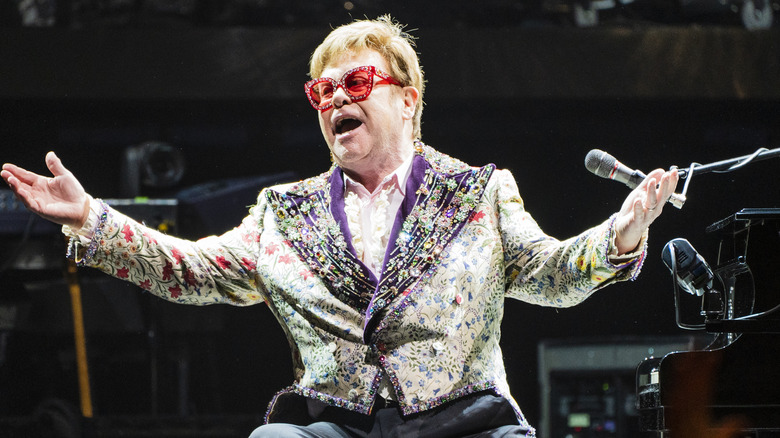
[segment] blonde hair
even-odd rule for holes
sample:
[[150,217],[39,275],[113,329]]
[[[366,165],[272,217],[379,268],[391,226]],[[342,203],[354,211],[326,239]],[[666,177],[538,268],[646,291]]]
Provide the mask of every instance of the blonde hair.
[[390,15],[384,15],[372,20],[358,20],[349,24],[340,26],[333,30],[317,48],[312,55],[310,62],[310,78],[319,78],[324,69],[332,62],[337,62],[339,57],[347,53],[356,53],[366,49],[374,50],[382,55],[390,66],[388,73],[404,86],[414,86],[419,92],[419,98],[416,105],[413,123],[413,134],[415,138],[421,138],[421,117],[423,105],[424,78],[417,54],[413,47],[415,43],[413,37],[404,30],[404,26],[394,21]]

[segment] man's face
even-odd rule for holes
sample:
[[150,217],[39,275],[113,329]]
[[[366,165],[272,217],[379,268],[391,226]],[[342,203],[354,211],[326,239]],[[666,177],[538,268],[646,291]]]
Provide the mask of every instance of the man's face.
[[[323,135],[332,153],[334,161],[345,169],[357,173],[368,172],[384,166],[388,161],[394,160],[394,154],[398,154],[404,141],[410,141],[404,137],[404,123],[413,113],[413,106],[411,113],[406,107],[403,88],[395,85],[377,83],[381,78],[374,76],[374,87],[367,99],[354,103],[341,86],[334,91],[332,107],[325,111],[319,111],[319,121]],[[348,53],[326,66],[321,76],[340,80],[346,71],[361,66],[373,66],[388,73],[387,63],[379,53],[372,50],[365,50],[357,53]]]

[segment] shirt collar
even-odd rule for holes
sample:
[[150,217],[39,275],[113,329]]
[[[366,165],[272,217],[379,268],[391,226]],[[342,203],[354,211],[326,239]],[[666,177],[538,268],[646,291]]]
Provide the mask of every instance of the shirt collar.
[[[413,162],[414,155],[412,152],[399,167],[390,174],[386,176],[378,186],[375,192],[377,192],[385,188],[389,185],[394,185],[401,195],[405,197],[406,182],[410,174],[412,161]],[[349,177],[346,173],[342,171],[345,193],[349,190],[354,190],[358,187],[367,194],[367,191],[363,185]]]

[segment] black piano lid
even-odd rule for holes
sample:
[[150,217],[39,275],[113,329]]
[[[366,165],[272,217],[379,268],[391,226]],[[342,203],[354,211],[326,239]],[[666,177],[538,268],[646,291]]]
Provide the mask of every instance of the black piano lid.
[[772,221],[780,220],[780,208],[745,208],[732,215],[718,221],[712,224],[706,228],[706,232],[720,232],[731,233],[739,231],[750,226],[752,222],[757,221],[762,222],[767,220]]

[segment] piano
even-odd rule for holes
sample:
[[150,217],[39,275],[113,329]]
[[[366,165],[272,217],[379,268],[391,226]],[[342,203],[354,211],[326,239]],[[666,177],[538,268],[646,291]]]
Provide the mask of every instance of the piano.
[[719,280],[712,289],[719,289],[722,301],[721,312],[704,312],[702,329],[713,334],[714,341],[701,351],[677,351],[658,358],[649,358],[639,364],[636,373],[637,407],[640,418],[640,429],[649,436],[677,438],[722,437],[780,437],[780,304],[780,288],[778,282],[780,267],[780,209],[761,208],[742,210],[707,227],[707,232],[720,236],[718,263],[713,272]]

